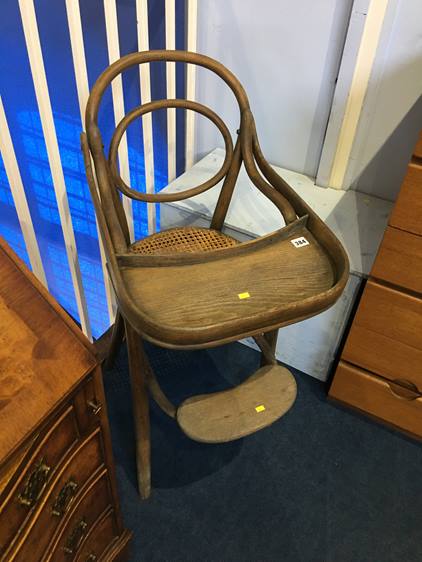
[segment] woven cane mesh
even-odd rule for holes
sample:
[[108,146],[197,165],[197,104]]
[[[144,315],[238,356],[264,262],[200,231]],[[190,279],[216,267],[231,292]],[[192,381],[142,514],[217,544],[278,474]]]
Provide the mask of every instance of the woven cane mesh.
[[203,252],[234,246],[240,242],[218,231],[206,228],[192,227],[181,227],[171,229],[154,234],[134,243],[130,248],[130,252],[141,254],[168,254],[180,252],[186,253]]

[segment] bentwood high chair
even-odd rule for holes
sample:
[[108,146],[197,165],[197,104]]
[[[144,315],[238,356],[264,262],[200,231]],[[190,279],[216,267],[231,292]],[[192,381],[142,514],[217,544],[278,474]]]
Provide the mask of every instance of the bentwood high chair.
[[[107,256],[107,264],[116,295],[119,309],[115,325],[112,346],[115,350],[125,331],[128,349],[136,434],[138,483],[141,496],[146,498],[150,492],[150,455],[149,394],[160,405],[164,412],[175,419],[182,430],[192,439],[209,443],[223,442],[243,437],[271,424],[291,408],[296,396],[296,383],[290,372],[275,361],[275,345],[279,328],[311,317],[330,307],[341,295],[348,277],[348,259],[339,241],[313,211],[265,160],[259,144],[247,96],[241,84],[229,70],[211,58],[191,52],[158,50],[130,54],[115,62],[102,73],[91,91],[86,110],[86,134],[81,135],[87,175]],[[129,124],[138,117],[160,108],[184,108],[196,111],[210,119],[219,129],[224,139],[226,154],[223,165],[213,178],[184,192],[148,194],[127,185],[120,177],[116,161],[120,141]],[[97,117],[103,94],[114,78],[130,67],[155,61],[173,61],[199,65],[216,73],[232,90],[240,108],[240,124],[234,149],[231,135],[223,121],[210,109],[196,102],[183,99],[165,99],[144,104],[130,111],[115,129],[106,159]],[[160,346],[177,349],[194,349],[212,347],[252,335],[262,352],[262,366],[246,381],[237,387],[221,392],[189,397],[177,409],[161,390],[142,347],[142,339]],[[171,228],[131,243],[120,194],[149,203],[171,202],[192,197],[213,187],[223,180],[210,228],[187,227]],[[243,164],[254,185],[278,208],[282,218],[280,229],[255,240],[241,243],[221,232],[240,168]],[[91,155],[94,165],[98,191],[95,184]]]

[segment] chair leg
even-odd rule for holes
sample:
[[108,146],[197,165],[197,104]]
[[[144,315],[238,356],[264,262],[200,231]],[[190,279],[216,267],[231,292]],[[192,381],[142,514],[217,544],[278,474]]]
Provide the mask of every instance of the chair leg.
[[[277,329],[272,331],[271,331],[264,334],[264,337],[269,345],[272,353],[274,356],[275,354],[276,347],[278,335],[279,330]],[[261,354],[261,366],[263,366],[269,364],[269,363],[265,358],[264,354]]]
[[109,350],[106,361],[104,363],[104,367],[109,370],[113,365],[118,352],[124,337],[124,321],[119,309],[117,309],[115,321],[113,328]]
[[125,325],[132,393],[134,422],[136,439],[136,456],[138,489],[142,498],[145,499],[149,497],[151,490],[151,462],[150,429],[149,402],[147,386],[147,366],[145,354],[140,336],[135,331],[125,319],[124,325]]

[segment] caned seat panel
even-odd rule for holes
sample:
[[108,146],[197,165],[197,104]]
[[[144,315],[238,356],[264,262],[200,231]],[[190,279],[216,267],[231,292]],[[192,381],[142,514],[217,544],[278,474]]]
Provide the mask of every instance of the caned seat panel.
[[204,252],[234,246],[240,242],[214,229],[189,226],[190,227],[178,227],[162,231],[147,237],[132,244],[130,248],[130,252],[139,254],[150,255],[166,255],[180,252],[185,253]]

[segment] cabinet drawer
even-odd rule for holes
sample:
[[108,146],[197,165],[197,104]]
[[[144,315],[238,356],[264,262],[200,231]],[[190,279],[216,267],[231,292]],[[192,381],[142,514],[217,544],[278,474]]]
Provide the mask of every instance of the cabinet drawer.
[[388,379],[404,379],[416,385],[422,391],[422,300],[369,281],[365,289],[344,348],[342,356],[345,360],[374,372]]
[[35,444],[37,441],[38,435],[33,436],[12,455],[0,468],[0,506],[2,506],[6,497],[8,494],[8,490],[13,483],[29,461]]
[[375,262],[371,271],[371,275],[380,279],[416,292],[422,293],[422,237],[390,227],[388,227],[385,232],[382,243],[378,252]]
[[48,552],[43,560],[47,561],[62,562],[73,561],[82,543],[91,530],[94,524],[100,516],[112,503],[112,499],[109,488],[108,475],[107,471],[103,470],[89,485],[82,498],[74,506],[73,511],[60,535],[54,542],[48,550]]
[[422,165],[414,163],[410,163],[396,203],[392,212],[389,223],[392,227],[393,226],[422,236]]
[[388,381],[341,361],[338,366],[329,393],[330,397],[352,406],[375,417],[415,435],[422,437],[422,398],[410,400],[397,396],[390,387]]
[[4,553],[10,544],[17,541],[18,535],[22,532],[23,527],[33,514],[34,508],[41,500],[44,495],[44,491],[51,481],[63,458],[75,444],[79,437],[75,413],[72,405],[45,430],[28,463],[11,488],[4,499],[0,509],[0,554]]
[[102,555],[111,544],[118,536],[118,532],[116,524],[114,512],[108,509],[107,513],[102,515],[94,525],[90,533],[87,537],[77,557],[77,562],[99,562]]
[[16,553],[17,559],[30,560],[32,555],[36,560],[41,559],[54,534],[74,502],[78,500],[78,494],[88,480],[103,464],[102,444],[100,428],[84,440],[66,461],[62,469],[52,484],[42,505],[31,522],[31,527],[22,539],[23,543]]

